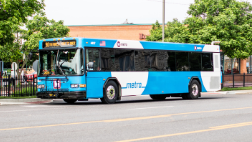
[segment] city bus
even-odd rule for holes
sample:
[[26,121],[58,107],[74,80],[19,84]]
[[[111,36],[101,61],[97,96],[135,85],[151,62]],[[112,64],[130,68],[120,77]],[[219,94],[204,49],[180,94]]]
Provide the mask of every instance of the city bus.
[[201,92],[216,91],[221,89],[220,49],[219,45],[187,44],[183,43],[157,42],[125,40],[97,39],[90,38],[71,37],[65,38],[46,39],[39,42],[39,64],[38,66],[37,97],[44,99],[62,99],[68,103],[75,103],[77,100],[82,101],[95,98],[99,98],[103,103],[110,104],[122,99],[123,96],[149,95],[151,99],[160,100],[166,99],[166,97],[181,97],[184,99],[196,99],[201,97]]

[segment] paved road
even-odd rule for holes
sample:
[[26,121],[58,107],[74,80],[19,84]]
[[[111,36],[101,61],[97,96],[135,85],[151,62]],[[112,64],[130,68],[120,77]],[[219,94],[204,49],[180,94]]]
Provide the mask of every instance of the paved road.
[[35,105],[12,105],[0,106],[0,141],[3,142],[23,141],[28,142],[32,142],[36,141],[40,142],[57,141],[63,142],[76,141],[98,142],[123,141],[166,141],[185,142],[205,141],[203,142],[217,141],[238,142],[236,141],[251,142],[252,140],[252,94],[238,95],[208,94],[197,100],[183,100],[180,98],[169,98],[163,101],[153,101],[148,96],[138,97],[124,97],[122,102],[111,105],[107,105],[101,104],[99,100],[92,100],[88,102],[79,102],[73,105],[66,104],[62,100],[54,101],[54,103]]

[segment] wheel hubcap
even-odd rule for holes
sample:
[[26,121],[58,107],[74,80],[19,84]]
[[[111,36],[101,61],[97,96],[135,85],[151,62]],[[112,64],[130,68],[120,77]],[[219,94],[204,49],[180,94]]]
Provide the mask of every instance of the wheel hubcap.
[[195,84],[193,84],[192,87],[192,94],[195,96],[199,95],[198,94],[198,86]]
[[107,87],[106,92],[108,98],[110,99],[114,99],[115,95],[115,90],[114,86],[111,85]]

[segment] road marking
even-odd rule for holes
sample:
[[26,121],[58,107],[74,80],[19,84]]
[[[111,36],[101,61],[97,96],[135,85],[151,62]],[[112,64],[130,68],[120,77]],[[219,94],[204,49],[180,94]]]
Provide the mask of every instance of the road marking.
[[215,112],[227,111],[236,110],[251,109],[252,107],[245,107],[241,108],[237,108],[227,109],[214,110],[204,111],[190,112],[182,113],[172,114],[162,115],[150,116],[140,117],[126,118],[116,119],[104,120],[92,121],[80,122],[70,123],[56,124],[48,125],[36,126],[26,127],[10,128],[0,129],[0,131],[8,130],[25,129],[37,128],[46,127],[62,126],[69,125],[87,124],[90,123],[102,123],[107,122],[105,123],[117,122],[128,121],[139,120],[152,119],[159,118],[163,118],[173,116],[183,115],[192,114],[206,113]]
[[83,124],[88,123],[92,123],[103,122],[101,121],[91,121],[87,122],[82,122],[72,123],[58,124],[48,125],[36,126],[26,127],[12,128],[0,129],[0,131],[6,130],[10,130],[25,129],[37,128],[48,127],[61,126],[72,125]]
[[131,110],[138,110],[141,109],[139,110],[145,109],[149,109],[162,108],[173,107],[175,106],[158,106],[156,107],[148,107],[140,108],[128,109]]
[[249,126],[252,125],[252,122],[244,122],[246,123],[241,123],[226,125],[219,126],[215,127],[211,127],[208,129],[199,130],[186,132],[178,133],[163,135],[148,137],[141,138],[135,139],[126,140],[120,141],[116,141],[119,142],[127,142],[140,141],[154,139],[168,137],[174,136],[185,135],[189,134],[198,133],[213,131],[227,129],[239,127]]

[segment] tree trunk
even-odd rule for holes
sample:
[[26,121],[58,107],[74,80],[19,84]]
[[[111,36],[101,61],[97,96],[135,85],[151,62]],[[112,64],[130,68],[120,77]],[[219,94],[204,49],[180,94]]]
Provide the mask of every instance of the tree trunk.
[[[22,67],[19,69],[20,62],[17,62],[17,72],[18,80],[23,79],[24,76],[21,76],[22,70],[23,72],[24,67],[26,64],[28,60],[28,56],[29,55],[25,56],[25,58],[23,62]],[[19,70],[20,70],[20,71],[19,72]]]
[[17,62],[17,67],[16,71],[17,75],[17,79],[20,80],[21,78],[21,74],[22,70],[19,69],[20,62]]

